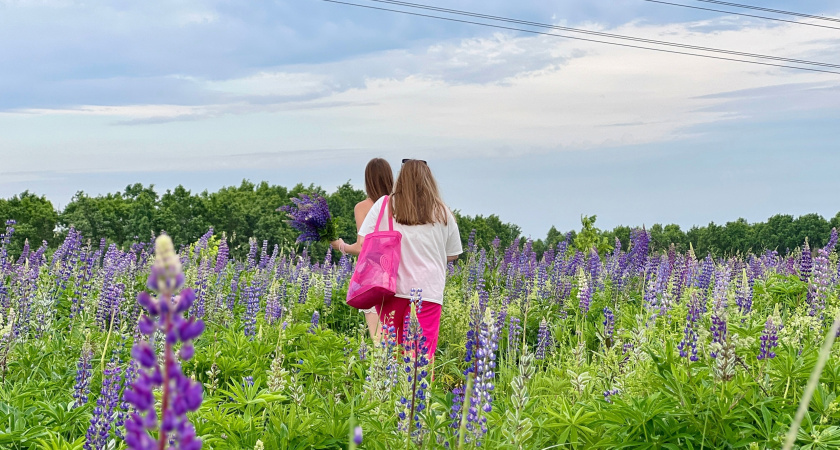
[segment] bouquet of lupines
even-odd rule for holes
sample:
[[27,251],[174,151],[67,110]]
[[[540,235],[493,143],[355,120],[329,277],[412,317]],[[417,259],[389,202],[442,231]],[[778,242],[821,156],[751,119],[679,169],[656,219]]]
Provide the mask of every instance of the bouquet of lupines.
[[[192,318],[185,320],[181,315],[189,309],[195,298],[194,291],[185,288],[175,295],[185,282],[180,261],[169,236],[161,235],[156,239],[155,261],[146,285],[159,293],[157,300],[144,291],[138,295],[138,302],[147,312],[139,318],[138,327],[145,336],[153,337],[156,331],[161,331],[165,339],[163,362],[163,368],[159,367],[157,357],[151,345],[144,341],[137,343],[132,350],[132,355],[142,368],[138,377],[124,395],[125,400],[136,407],[136,411],[126,423],[126,442],[129,448],[145,450],[175,448],[183,450],[199,450],[202,442],[196,438],[195,429],[186,417],[186,412],[198,410],[202,402],[202,386],[184,375],[174,353],[174,345],[181,341],[179,355],[182,360],[189,360],[195,352],[191,341],[201,334],[204,328],[204,322]],[[157,387],[162,387],[161,410],[159,426],[153,391]],[[159,427],[156,440],[148,433]]]
[[310,195],[301,193],[298,198],[291,198],[292,204],[280,207],[276,210],[285,212],[289,218],[286,222],[301,233],[296,242],[300,243],[321,241],[330,242],[338,239],[335,222],[330,213],[326,199],[316,194]]

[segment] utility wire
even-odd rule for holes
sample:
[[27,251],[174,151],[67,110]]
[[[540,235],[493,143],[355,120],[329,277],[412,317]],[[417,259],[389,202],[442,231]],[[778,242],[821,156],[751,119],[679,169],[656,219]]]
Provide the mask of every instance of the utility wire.
[[740,8],[757,10],[782,14],[829,21],[840,22],[840,19],[831,17],[813,15],[800,13],[754,6],[715,0],[696,0],[696,1]]
[[770,63],[717,56],[663,49],[585,38],[544,32],[532,30],[485,23],[466,20],[413,12],[359,4],[335,0],[321,0],[326,2],[375,10],[391,12],[415,16],[435,19],[459,23],[463,23],[540,35],[550,36],[583,41],[613,45],[617,46],[684,55],[752,64],[801,70],[816,72],[836,74],[840,75],[840,72],[820,69],[787,65]]
[[708,11],[716,12],[747,17],[763,19],[783,22],[801,25],[840,30],[840,27],[836,27],[793,20],[769,17],[724,10],[686,5],[657,0],[643,0],[649,2],[694,9]]
[[[369,1],[419,9],[429,10],[451,14],[518,24],[564,31],[637,42],[717,53],[793,63],[835,68],[840,68],[839,64],[834,64],[787,58],[750,53],[670,42],[595,31],[548,24],[477,13],[467,11],[444,8],[397,0],[369,0]],[[408,12],[397,10],[392,10],[398,12]],[[495,26],[491,24],[483,24],[489,26]]]

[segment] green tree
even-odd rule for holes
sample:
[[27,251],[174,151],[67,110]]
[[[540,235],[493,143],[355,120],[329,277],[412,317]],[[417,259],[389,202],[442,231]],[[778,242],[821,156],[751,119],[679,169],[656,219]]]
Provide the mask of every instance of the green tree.
[[18,255],[22,250],[27,239],[32,247],[39,247],[44,240],[51,244],[56,243],[56,228],[58,221],[58,216],[51,202],[44,197],[32,193],[28,190],[7,200],[0,198],[0,227],[5,228],[5,222],[10,219],[16,220],[15,232],[10,243],[9,251],[14,255]]

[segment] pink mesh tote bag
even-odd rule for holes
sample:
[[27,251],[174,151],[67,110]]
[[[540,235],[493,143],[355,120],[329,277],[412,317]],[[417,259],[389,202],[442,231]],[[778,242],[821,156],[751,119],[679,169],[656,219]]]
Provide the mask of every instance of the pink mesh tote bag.
[[355,270],[351,278],[347,294],[347,305],[359,309],[368,309],[377,305],[381,305],[385,297],[392,296],[396,293],[396,283],[401,254],[401,233],[393,230],[393,216],[388,213],[388,222],[389,226],[387,231],[379,231],[379,227],[388,205],[389,197],[385,195],[374,231],[365,237]]

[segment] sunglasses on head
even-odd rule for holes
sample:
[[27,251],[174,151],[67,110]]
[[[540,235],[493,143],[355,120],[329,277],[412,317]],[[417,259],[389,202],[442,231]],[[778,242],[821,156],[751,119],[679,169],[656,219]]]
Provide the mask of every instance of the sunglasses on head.
[[[404,164],[409,161],[415,160],[415,159],[407,158],[402,160],[402,164]],[[422,162],[422,163],[427,165],[427,161],[423,160],[416,160]]]

